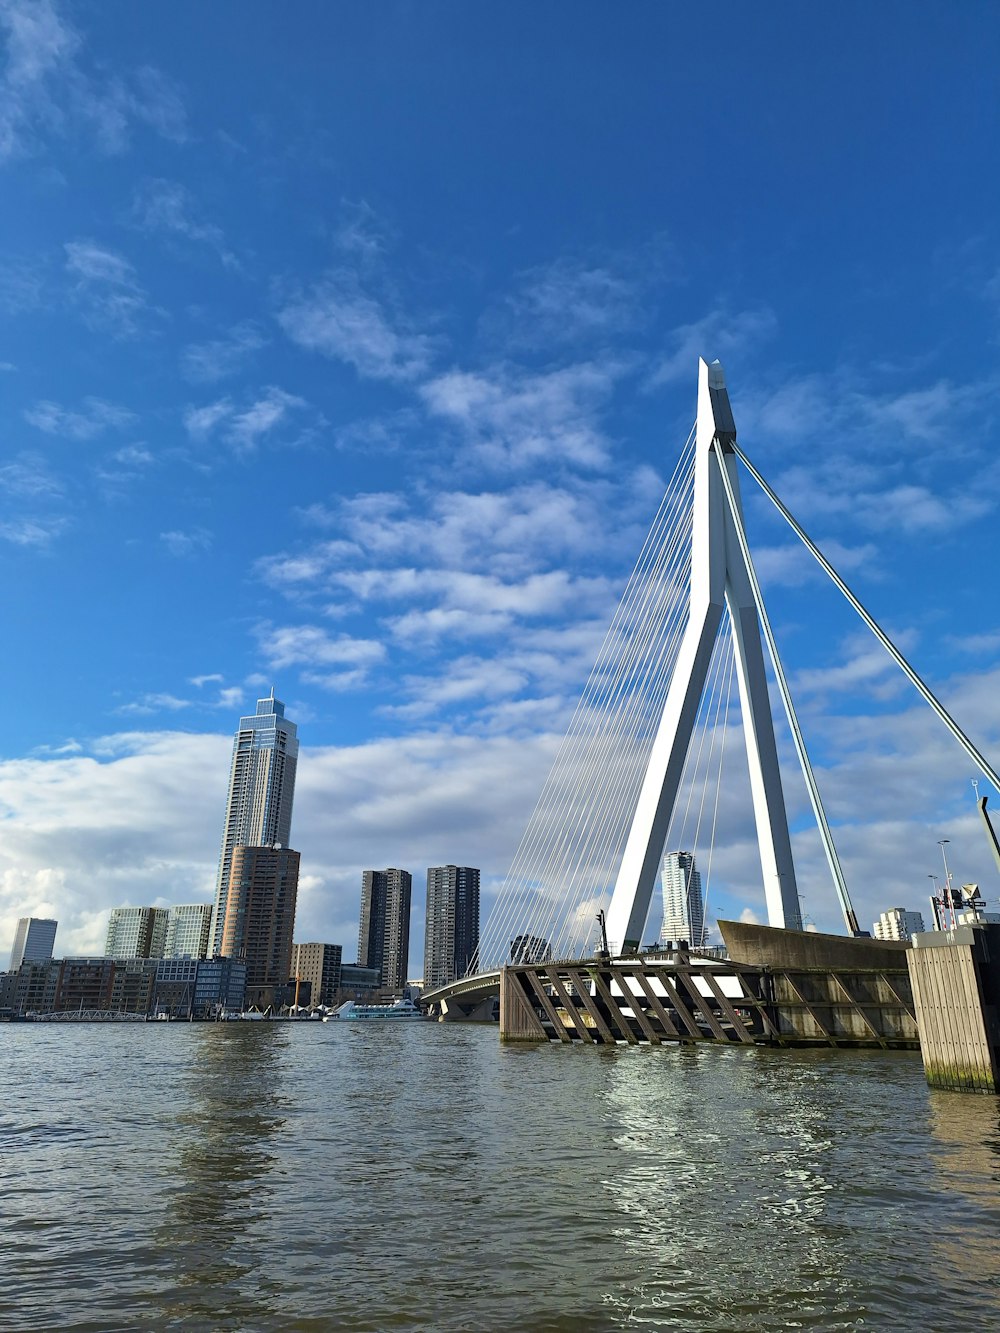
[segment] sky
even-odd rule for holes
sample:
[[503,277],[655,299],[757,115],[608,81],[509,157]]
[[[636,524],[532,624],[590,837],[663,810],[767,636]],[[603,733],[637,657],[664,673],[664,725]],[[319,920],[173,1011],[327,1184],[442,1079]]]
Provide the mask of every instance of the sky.
[[[403,866],[415,875],[410,970],[422,969],[424,870],[448,861],[482,868],[485,910],[504,876],[695,414],[698,356],[723,360],[742,447],[994,764],[1000,756],[1000,626],[997,613],[1000,273],[996,6],[976,3],[770,4],[443,3],[235,0],[157,4],[0,0],[0,538],[6,715],[0,735],[0,949],[22,914],[58,918],[57,953],[100,952],[113,905],[207,901],[213,893],[236,720],[274,685],[303,741],[292,835],[303,861],[296,938],[336,941],[353,957],[363,867]],[[954,877],[1000,899],[1000,878],[976,818],[970,764],[745,478],[746,516],[766,598],[862,923],[891,905],[923,909],[945,837]],[[708,914],[764,918],[752,829],[738,812],[719,834]],[[836,899],[792,777],[788,782],[805,919],[819,929],[841,929]]]

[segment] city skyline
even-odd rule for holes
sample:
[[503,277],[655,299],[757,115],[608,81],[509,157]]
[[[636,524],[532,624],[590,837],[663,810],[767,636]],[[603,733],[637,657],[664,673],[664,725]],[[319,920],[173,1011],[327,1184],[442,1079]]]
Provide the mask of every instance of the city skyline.
[[[60,919],[60,948],[84,957],[102,949],[110,904],[214,901],[232,721],[274,683],[303,733],[293,839],[303,858],[298,911],[304,938],[355,943],[359,875],[368,864],[480,865],[485,924],[694,414],[697,355],[722,358],[746,451],[988,756],[1000,747],[1000,645],[988,586],[995,559],[1000,244],[990,160],[997,122],[987,50],[1000,23],[991,7],[908,8],[892,1],[862,15],[725,6],[711,45],[692,9],[614,14],[556,7],[536,16],[530,45],[513,11],[483,8],[446,21],[390,0],[386,11],[312,5],[287,15],[278,42],[262,8],[241,14],[237,54],[225,10],[183,1],[138,18],[118,4],[10,0],[0,15],[4,213],[0,219],[0,399],[7,449],[0,471],[0,528],[13,709],[0,751],[0,929],[28,914]],[[977,820],[968,764],[746,485],[749,539],[860,921],[872,922],[887,902],[919,902],[945,837],[959,882],[978,881],[992,907],[1000,885]],[[710,914],[764,916],[748,820],[727,786],[711,866]],[[821,930],[843,927],[786,734],[780,739],[805,920]],[[425,925],[420,894],[413,910],[411,974],[418,975]]]

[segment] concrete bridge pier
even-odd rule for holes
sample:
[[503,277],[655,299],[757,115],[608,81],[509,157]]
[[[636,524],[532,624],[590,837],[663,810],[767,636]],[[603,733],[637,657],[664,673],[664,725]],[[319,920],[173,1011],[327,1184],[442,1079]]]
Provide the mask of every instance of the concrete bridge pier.
[[1000,925],[980,923],[915,935],[907,955],[925,1073],[930,1087],[993,1094],[1000,1093]]

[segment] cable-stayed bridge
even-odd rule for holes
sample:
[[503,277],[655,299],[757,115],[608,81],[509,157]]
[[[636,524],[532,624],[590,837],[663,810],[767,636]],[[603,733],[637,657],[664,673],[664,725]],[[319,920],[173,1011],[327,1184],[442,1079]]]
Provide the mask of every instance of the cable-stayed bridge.
[[[779,696],[848,936],[862,936],[762,596],[743,519],[739,467],[740,462],[985,777],[1000,791],[997,774],[795,520],[737,444],[736,427],[721,364],[699,362],[698,414],[485,928],[468,976],[427,996],[435,1006],[497,990],[502,967],[601,957],[635,957],[641,944],[664,849],[699,846],[710,879],[712,856],[725,839],[724,760],[740,718],[764,898],[770,927],[801,932],[802,920],[765,660]],[[606,921],[606,940],[598,935],[597,920]]]

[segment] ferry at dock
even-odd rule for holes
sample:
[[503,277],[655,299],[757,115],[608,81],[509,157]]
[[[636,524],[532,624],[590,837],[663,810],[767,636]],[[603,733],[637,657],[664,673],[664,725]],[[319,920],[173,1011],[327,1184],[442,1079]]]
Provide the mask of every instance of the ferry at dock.
[[426,1017],[412,999],[407,997],[390,1004],[365,1004],[349,1001],[342,1005],[332,1013],[324,1016],[323,1022],[342,1021],[384,1021],[395,1022],[421,1020],[425,1021]]

